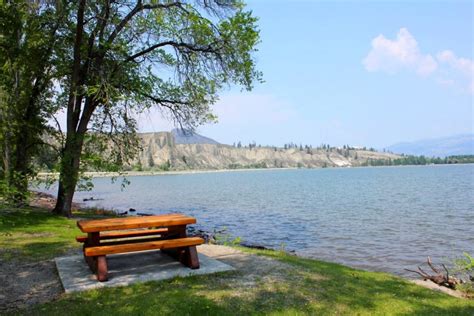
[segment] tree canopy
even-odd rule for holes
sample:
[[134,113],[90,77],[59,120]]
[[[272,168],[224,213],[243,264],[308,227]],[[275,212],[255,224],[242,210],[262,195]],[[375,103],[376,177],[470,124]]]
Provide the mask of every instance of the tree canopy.
[[[261,73],[256,70],[253,54],[259,41],[257,18],[247,11],[243,2],[236,0],[173,0],[129,1],[92,0],[62,1],[25,1],[4,1],[0,6],[0,62],[2,66],[0,76],[0,113],[3,122],[10,120],[16,124],[0,124],[2,131],[1,147],[4,160],[0,174],[3,182],[10,169],[11,156],[21,162],[17,167],[22,177],[24,190],[32,157],[38,153],[31,149],[53,135],[46,122],[53,119],[52,114],[62,110],[67,114],[66,130],[58,133],[60,148],[58,169],[60,173],[58,199],[55,212],[70,216],[71,203],[81,170],[88,164],[97,165],[117,170],[136,155],[138,148],[136,115],[153,107],[161,109],[163,115],[182,127],[192,129],[201,124],[217,121],[211,107],[217,100],[219,91],[226,86],[237,85],[250,91],[254,82],[261,80]],[[12,149],[18,151],[14,156],[10,155]]]
[[134,114],[152,107],[160,107],[165,115],[179,124],[191,128],[215,120],[210,106],[216,101],[218,91],[226,85],[237,84],[250,90],[254,81],[260,79],[260,74],[256,69],[252,55],[259,40],[259,34],[256,23],[257,19],[244,9],[244,5],[239,1],[113,1],[83,1],[65,3],[64,12],[68,12],[67,26],[61,32],[65,44],[57,52],[60,61],[56,67],[65,72],[56,79],[63,94],[57,99],[67,112],[67,125],[66,138],[61,158],[60,183],[56,212],[67,215],[78,178],[78,172],[87,132],[97,133],[103,141],[114,144],[108,152],[114,165],[120,165],[133,156],[136,146]]
[[0,5],[0,148],[2,155],[2,163],[0,167],[0,192],[10,200],[17,202],[23,202],[27,190],[28,180],[34,173],[31,161],[32,157],[38,153],[45,144],[41,137],[48,128],[47,121],[55,111],[52,95],[53,79],[55,75],[55,68],[53,59],[59,25],[61,24],[59,11],[54,5],[47,3],[41,4],[29,1],[4,1]]

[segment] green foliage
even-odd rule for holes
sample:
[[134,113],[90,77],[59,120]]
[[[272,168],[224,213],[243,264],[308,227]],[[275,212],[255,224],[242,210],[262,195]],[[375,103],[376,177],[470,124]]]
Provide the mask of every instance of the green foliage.
[[133,169],[131,170],[136,171],[143,171],[143,167],[141,163],[139,162],[131,168]]
[[167,161],[159,166],[159,170],[164,171],[170,171],[171,167],[171,163],[169,159]]
[[[59,33],[62,41],[56,52],[61,58],[55,66],[62,73],[56,79],[62,94],[57,104],[68,112],[68,128],[60,164],[60,188],[64,188],[55,211],[68,215],[67,202],[72,199],[79,172],[79,162],[110,168],[122,167],[137,154],[136,125],[133,115],[154,107],[160,108],[165,116],[180,125],[192,129],[204,123],[217,121],[210,107],[217,99],[217,94],[220,89],[233,84],[241,85],[245,89],[251,89],[253,82],[261,80],[261,74],[256,69],[252,55],[259,40],[259,32],[256,25],[257,20],[250,12],[244,11],[244,5],[239,1],[221,1],[146,2],[88,1],[69,2],[65,4],[69,19],[61,27]],[[84,147],[88,147],[86,135],[94,132],[93,141],[103,141],[104,134],[113,144],[108,150],[98,150],[84,154]],[[164,170],[170,170],[171,163],[159,167]]]
[[253,163],[245,165],[242,165],[237,163],[233,163],[228,165],[228,169],[262,169],[268,168],[268,167],[266,163],[262,161],[262,162]]
[[[19,189],[15,186],[13,184],[12,186],[10,181],[4,178],[2,180],[0,177],[0,203],[7,204],[11,204],[13,197],[18,200],[23,201],[28,199],[29,193],[27,190]],[[14,179],[17,175],[18,174],[14,173],[10,175],[10,180],[13,176]]]
[[455,261],[455,262],[460,269],[467,271],[471,273],[474,273],[474,257],[473,257],[466,252],[462,255],[464,255],[464,258],[461,258]]
[[454,264],[455,268],[454,273],[458,275],[458,277],[464,282],[455,288],[462,291],[470,295],[474,296],[474,258],[469,253],[465,252],[463,257],[454,260]]
[[392,159],[369,159],[361,166],[386,166],[413,165],[417,165],[440,164],[447,164],[470,163],[474,163],[474,155],[449,156],[444,158],[434,157],[416,156],[411,155],[407,156],[403,156],[402,158]]
[[153,152],[149,151],[148,158],[148,166],[151,168],[153,168],[155,165],[152,153]]
[[[444,160],[444,163],[453,164],[460,163],[474,163],[474,155],[456,155],[452,156],[449,156]],[[442,163],[443,163],[443,162],[439,162]],[[438,159],[440,159],[439,157]]]
[[[91,60],[92,64],[101,70],[100,78],[93,67],[87,75],[89,80],[84,92],[85,98],[97,103],[92,118],[93,130],[116,129],[120,120],[124,129],[131,130],[129,111],[140,111],[153,106],[159,106],[177,122],[193,127],[216,119],[209,107],[216,99],[218,90],[227,84],[236,83],[249,90],[255,80],[260,80],[260,73],[255,70],[252,54],[259,39],[259,33],[256,26],[257,19],[249,12],[243,11],[243,5],[236,1],[228,1],[223,4],[216,2],[205,3],[205,9],[198,3],[184,1],[173,5],[152,5],[148,8],[137,6],[137,11],[127,19],[127,14],[131,12],[130,7],[119,2],[86,4],[84,11],[85,19],[91,21],[83,27],[86,34],[94,34],[94,30],[104,28],[103,38],[109,40],[109,45],[104,46],[95,38],[83,39],[80,61],[88,62],[87,54],[105,54],[103,59]],[[69,90],[70,77],[61,82],[65,91]],[[105,21],[100,13],[107,9],[111,18]],[[69,29],[74,31],[77,26],[73,18],[69,23]],[[116,27],[119,21],[125,21],[125,27],[120,29]],[[66,60],[70,67],[74,60]],[[69,40],[78,40],[72,35]],[[87,40],[93,40],[90,46]],[[74,12],[80,8],[72,8]]]
[[242,241],[241,237],[239,237],[233,238],[230,234],[226,232],[227,228],[225,227],[221,229],[220,229],[218,233],[215,229],[213,236],[214,235],[215,242],[218,244],[229,246],[236,246],[241,245]]
[[52,102],[54,92],[52,79],[57,69],[51,66],[54,59],[53,48],[57,41],[57,32],[61,19],[54,3],[48,2],[18,1],[8,1],[0,3],[0,150],[2,161],[0,168],[0,180],[3,188],[0,193],[8,200],[17,203],[24,202],[29,181],[36,173],[36,166],[32,160],[34,156],[41,153],[41,148],[45,146],[42,137],[49,129],[47,121],[56,110]]

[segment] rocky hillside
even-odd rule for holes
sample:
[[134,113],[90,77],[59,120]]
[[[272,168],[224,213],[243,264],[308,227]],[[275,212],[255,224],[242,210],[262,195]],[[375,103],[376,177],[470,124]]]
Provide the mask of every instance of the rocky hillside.
[[142,150],[139,157],[134,163],[133,168],[146,170],[151,169],[173,170],[208,169],[266,168],[299,167],[313,168],[320,167],[339,167],[358,166],[366,163],[368,159],[386,160],[399,158],[400,156],[388,153],[383,153],[365,150],[347,149],[303,149],[295,148],[287,149],[271,147],[238,148],[224,144],[177,143],[173,134],[168,132],[146,133],[140,134],[142,141]]

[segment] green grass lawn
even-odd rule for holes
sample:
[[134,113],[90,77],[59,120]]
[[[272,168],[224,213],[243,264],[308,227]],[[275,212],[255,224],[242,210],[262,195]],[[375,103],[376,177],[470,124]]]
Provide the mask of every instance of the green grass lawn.
[[37,208],[27,208],[11,210],[5,207],[0,207],[0,253],[1,259],[6,260],[13,259],[23,261],[38,261],[53,258],[70,250],[79,246],[74,237],[80,233],[77,228],[75,221],[62,217],[52,215],[49,211]]
[[[80,248],[81,245],[75,241],[75,236],[82,234],[76,226],[76,219],[69,219],[51,214],[50,210],[28,207],[14,210],[0,205],[0,258],[5,260],[16,259],[27,261],[36,261],[50,259],[76,248]],[[89,210],[73,211],[75,217],[85,218],[110,217],[112,213],[102,212],[93,209]]]
[[[263,275],[248,286],[237,281],[246,276],[244,271],[227,272],[213,275],[178,278],[166,281],[141,283],[125,287],[101,289],[76,294],[66,295],[52,302],[37,306],[22,313],[30,315],[84,315],[234,315],[260,314],[283,315],[317,315],[321,314],[350,315],[474,315],[474,300],[458,299],[417,286],[397,277],[387,274],[357,270],[336,264],[301,258],[280,252],[242,249],[247,252],[282,262],[286,268],[282,270],[282,275],[276,279],[267,278]],[[2,258],[37,260],[51,258],[79,245],[74,241],[74,236],[78,234],[74,221],[52,215],[46,212],[34,211],[27,209],[6,213],[4,208],[0,213],[0,243]]]

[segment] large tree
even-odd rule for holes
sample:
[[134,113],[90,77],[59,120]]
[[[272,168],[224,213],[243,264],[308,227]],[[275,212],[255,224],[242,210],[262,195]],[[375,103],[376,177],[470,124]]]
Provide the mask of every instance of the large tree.
[[246,11],[242,2],[235,0],[157,1],[106,1],[79,0],[74,3],[65,33],[64,40],[69,41],[72,49],[64,51],[63,65],[58,68],[70,69],[60,81],[67,112],[67,127],[65,144],[62,151],[57,205],[54,212],[70,217],[72,199],[78,179],[84,145],[90,137],[107,139],[113,153],[114,163],[120,164],[130,157],[136,125],[132,115],[151,107],[159,107],[176,122],[190,128],[216,119],[209,108],[217,100],[217,91],[225,85],[236,84],[250,90],[254,81],[260,79],[260,73],[256,70],[252,54],[259,39],[256,18]]
[[55,73],[54,52],[58,37],[58,30],[62,22],[63,12],[61,3],[33,1],[4,1],[0,3],[0,151],[2,155],[2,163],[0,167],[0,191],[7,199],[16,203],[24,202],[28,188],[28,180],[35,173],[32,164],[32,158],[43,145],[42,137],[48,128],[47,119],[55,110],[52,106],[51,100],[53,95],[52,82]]

